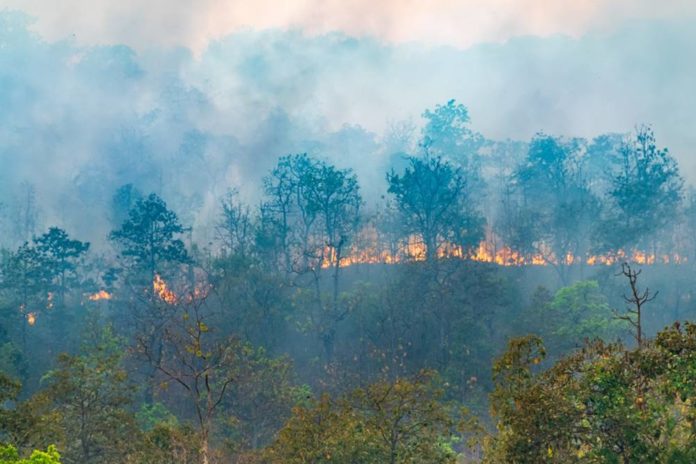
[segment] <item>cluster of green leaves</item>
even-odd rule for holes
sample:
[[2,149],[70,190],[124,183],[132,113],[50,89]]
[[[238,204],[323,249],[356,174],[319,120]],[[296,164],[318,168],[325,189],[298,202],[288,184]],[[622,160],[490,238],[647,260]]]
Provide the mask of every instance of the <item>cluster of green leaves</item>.
[[494,365],[496,387],[491,398],[493,415],[496,421],[497,435],[484,439],[485,462],[494,463],[525,462],[648,463],[691,463],[696,459],[696,336],[696,325],[688,324],[663,330],[656,338],[639,349],[628,350],[619,344],[593,343],[562,359],[546,370],[539,369],[538,365],[546,354],[540,338],[531,336],[511,341],[507,351]]
[[561,355],[580,347],[588,340],[599,338],[606,341],[611,341],[619,339],[627,334],[628,326],[617,318],[607,299],[601,291],[598,282],[593,280],[575,282],[571,285],[560,289],[552,295],[543,287],[537,289],[530,306],[525,312],[525,322],[530,333],[539,334],[551,352]]
[[61,464],[60,459],[60,455],[57,451],[54,445],[49,446],[46,451],[34,450],[27,459],[20,459],[19,455],[16,448],[10,445],[4,446],[0,444],[0,464]]

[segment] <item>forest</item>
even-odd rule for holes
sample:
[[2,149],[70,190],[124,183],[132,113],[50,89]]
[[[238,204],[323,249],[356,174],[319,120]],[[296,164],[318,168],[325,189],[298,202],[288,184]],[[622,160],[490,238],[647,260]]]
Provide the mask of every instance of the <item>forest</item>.
[[[259,178],[243,181],[260,187],[258,198],[245,199],[246,185],[232,185],[218,198],[205,234],[186,202],[165,195],[175,187],[151,188],[138,177],[113,187],[100,205],[105,226],[68,228],[50,223],[31,183],[19,183],[3,202],[0,271],[0,463],[58,464],[124,463],[571,463],[696,463],[696,335],[693,275],[696,258],[696,194],[683,178],[679,166],[648,125],[638,125],[631,133],[599,135],[590,140],[539,133],[527,142],[489,140],[471,129],[467,107],[452,99],[423,112],[423,129],[394,131],[390,156],[388,168],[378,174],[385,188],[366,187],[353,169],[340,166],[315,150],[272,153],[277,162]],[[108,231],[91,242],[80,235],[104,228]],[[395,138],[414,136],[414,142],[397,144]],[[196,168],[183,173],[195,178]]]
[[696,3],[691,0],[514,1],[226,0],[0,0],[0,464],[696,464],[696,137],[692,112],[696,104]]

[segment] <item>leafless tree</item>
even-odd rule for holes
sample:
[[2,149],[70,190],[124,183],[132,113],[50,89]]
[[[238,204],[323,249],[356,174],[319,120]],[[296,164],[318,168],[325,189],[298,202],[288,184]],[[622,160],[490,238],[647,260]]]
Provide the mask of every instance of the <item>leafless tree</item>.
[[623,275],[628,279],[631,292],[623,297],[627,305],[626,312],[621,314],[616,313],[616,317],[621,320],[627,321],[635,330],[634,337],[640,350],[643,344],[642,313],[644,305],[654,300],[657,296],[659,292],[652,294],[647,286],[643,291],[639,290],[637,282],[642,270],[635,270],[631,268],[630,264],[623,262],[621,271],[618,275]]

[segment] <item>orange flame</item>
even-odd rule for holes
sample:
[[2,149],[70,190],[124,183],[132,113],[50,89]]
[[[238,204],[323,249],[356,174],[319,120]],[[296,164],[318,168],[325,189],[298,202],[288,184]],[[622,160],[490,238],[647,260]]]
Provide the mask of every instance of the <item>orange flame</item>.
[[166,283],[159,274],[155,274],[153,282],[153,290],[156,295],[163,301],[169,304],[173,304],[177,302],[177,297],[175,293],[168,288]]
[[26,314],[26,318],[27,322],[30,326],[34,326],[36,322],[36,317],[37,319],[36,313],[32,312],[30,312]]
[[91,301],[110,300],[112,299],[112,295],[105,290],[101,290],[91,295],[87,298]]
[[[438,258],[442,259],[455,258],[496,264],[502,266],[579,265],[583,263],[590,266],[602,265],[611,266],[624,261],[628,261],[643,265],[664,264],[684,264],[687,259],[677,254],[656,255],[638,250],[634,250],[628,253],[622,250],[602,255],[576,255],[568,251],[562,259],[558,260],[548,246],[540,246],[537,254],[525,255],[507,246],[496,245],[496,237],[489,231],[487,238],[472,250],[447,242],[440,244],[437,251]],[[338,264],[343,267],[359,264],[390,264],[408,261],[424,261],[426,257],[426,246],[418,236],[412,235],[403,240],[395,247],[385,246],[374,229],[369,226],[358,235],[355,244],[338,260]],[[337,264],[335,250],[326,246],[321,254],[323,258],[321,264],[324,269]]]

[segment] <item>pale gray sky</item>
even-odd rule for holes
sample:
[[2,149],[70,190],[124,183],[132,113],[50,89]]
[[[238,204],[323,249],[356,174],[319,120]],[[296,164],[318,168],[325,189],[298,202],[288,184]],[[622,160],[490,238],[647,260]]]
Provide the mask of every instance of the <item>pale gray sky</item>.
[[630,20],[643,19],[661,19],[693,17],[696,12],[696,2],[690,0],[277,0],[0,0],[0,6],[22,10],[36,17],[35,30],[46,38],[53,40],[74,34],[79,42],[86,45],[120,43],[136,48],[150,47],[154,45],[184,46],[200,53],[211,40],[245,29],[298,29],[308,34],[321,34],[338,31],[356,37],[370,36],[393,43],[412,42],[466,47],[483,42],[498,42],[522,35],[547,36],[557,34],[579,36],[589,31],[611,30]]

